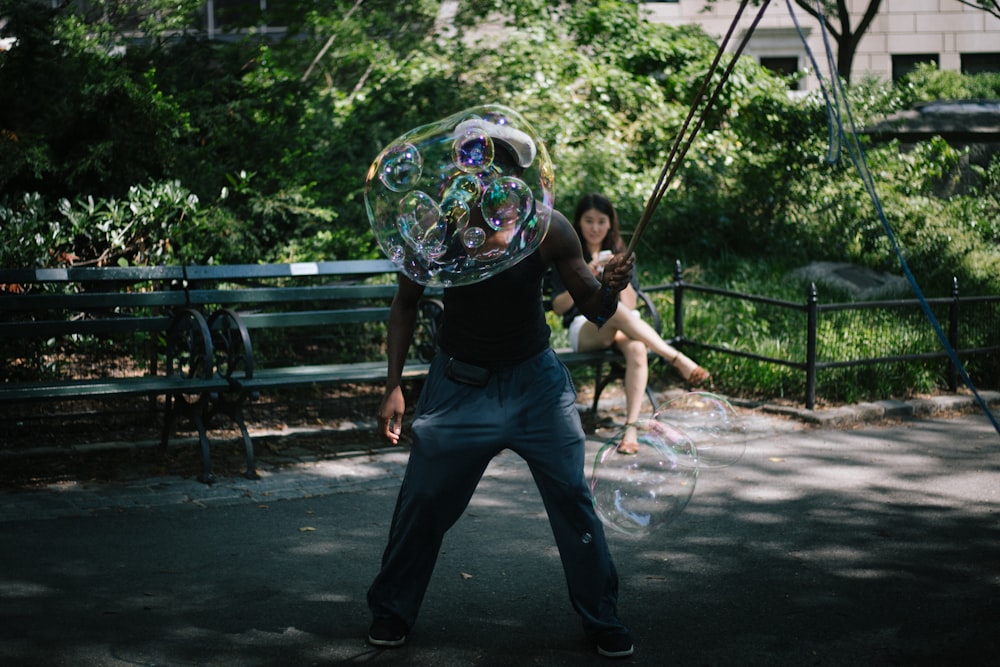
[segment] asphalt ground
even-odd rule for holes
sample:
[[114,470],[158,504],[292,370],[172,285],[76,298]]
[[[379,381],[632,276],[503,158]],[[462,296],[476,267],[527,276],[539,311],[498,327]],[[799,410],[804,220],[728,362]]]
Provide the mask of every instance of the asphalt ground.
[[[68,482],[0,492],[0,664],[49,666],[202,665],[606,665],[585,639],[567,597],[561,567],[540,499],[524,463],[508,452],[494,460],[462,520],[449,532],[417,624],[402,649],[373,649],[366,644],[366,589],[376,571],[406,457],[405,447],[316,458],[269,469],[258,482],[224,474],[211,486],[175,474],[85,484]],[[621,580],[620,613],[633,630],[637,652],[626,661],[636,665],[994,665],[1000,652],[1000,437],[981,411],[899,413],[898,405],[879,419],[802,420],[755,407],[741,409],[749,434],[745,456],[731,467],[701,471],[691,502],[675,520],[642,539],[608,532]],[[587,442],[592,457],[604,441],[595,436]]]

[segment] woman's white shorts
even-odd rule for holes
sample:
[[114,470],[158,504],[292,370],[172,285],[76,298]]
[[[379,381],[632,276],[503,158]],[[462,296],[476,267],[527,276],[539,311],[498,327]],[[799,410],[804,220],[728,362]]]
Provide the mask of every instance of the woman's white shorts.
[[584,315],[577,315],[572,321],[569,327],[568,332],[569,343],[571,348],[574,352],[579,352],[579,334],[584,324],[588,321]]
[[[589,321],[582,315],[577,315],[572,321],[568,330],[568,338],[571,349],[575,352],[579,352],[579,338],[580,332],[584,324]],[[634,317],[639,317],[639,310],[632,310],[631,313]]]

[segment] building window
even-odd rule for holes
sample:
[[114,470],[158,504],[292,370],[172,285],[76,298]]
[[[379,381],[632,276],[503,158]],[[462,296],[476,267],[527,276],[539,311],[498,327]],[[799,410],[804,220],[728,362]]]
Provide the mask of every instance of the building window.
[[1000,72],[1000,53],[963,53],[961,56],[961,72],[964,74],[974,74],[992,72]]
[[911,72],[915,70],[918,65],[926,63],[939,65],[939,54],[900,54],[898,55],[892,55],[892,78],[893,82],[897,82]]
[[799,90],[801,78],[799,75],[799,61],[797,56],[761,56],[759,60],[761,66],[786,80],[790,90]]
[[222,29],[235,29],[249,27],[261,24],[263,19],[262,15],[266,8],[266,0],[215,0],[208,5],[214,10],[214,22],[216,27]]

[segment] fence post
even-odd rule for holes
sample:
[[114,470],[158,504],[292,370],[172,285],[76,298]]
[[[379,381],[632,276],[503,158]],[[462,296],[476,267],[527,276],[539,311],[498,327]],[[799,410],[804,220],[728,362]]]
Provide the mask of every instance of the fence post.
[[817,361],[817,331],[818,309],[818,293],[815,283],[811,283],[807,297],[807,327],[806,378],[805,401],[807,409],[811,410],[815,408],[817,373],[816,365]]
[[[949,331],[948,336],[949,342],[956,355],[959,348],[958,334],[959,312],[959,290],[957,277],[953,277],[952,294],[952,298],[949,309]],[[953,393],[957,391],[958,383],[958,369],[949,356],[947,364],[947,374],[949,391]]]
[[684,334],[683,311],[683,274],[681,261],[676,259],[675,264],[673,280],[674,314],[674,339],[679,341],[683,339]]

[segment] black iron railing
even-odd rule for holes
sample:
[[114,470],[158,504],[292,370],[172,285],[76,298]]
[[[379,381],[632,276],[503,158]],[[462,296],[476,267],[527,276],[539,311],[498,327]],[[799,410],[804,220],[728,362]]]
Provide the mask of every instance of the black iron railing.
[[[808,410],[815,408],[818,373],[829,369],[934,359],[945,359],[945,375],[950,391],[956,391],[959,383],[959,373],[929,322],[919,298],[821,304],[815,282],[808,287],[804,302],[798,303],[685,282],[681,265],[677,262],[672,283],[643,288],[648,294],[672,290],[674,314],[673,344],[794,368],[805,372],[805,405]],[[1000,353],[1000,295],[963,297],[959,293],[957,280],[953,280],[950,297],[925,299],[960,360],[974,356]],[[739,315],[723,327],[733,330],[712,332],[702,340],[687,337],[685,329],[686,301],[695,295],[736,300],[754,321],[749,327],[781,328],[783,334],[798,341],[779,350],[762,351],[736,330],[746,324]],[[708,342],[713,339],[727,341],[723,344]],[[881,334],[891,328],[891,337]],[[765,309],[770,315],[760,315]]]

